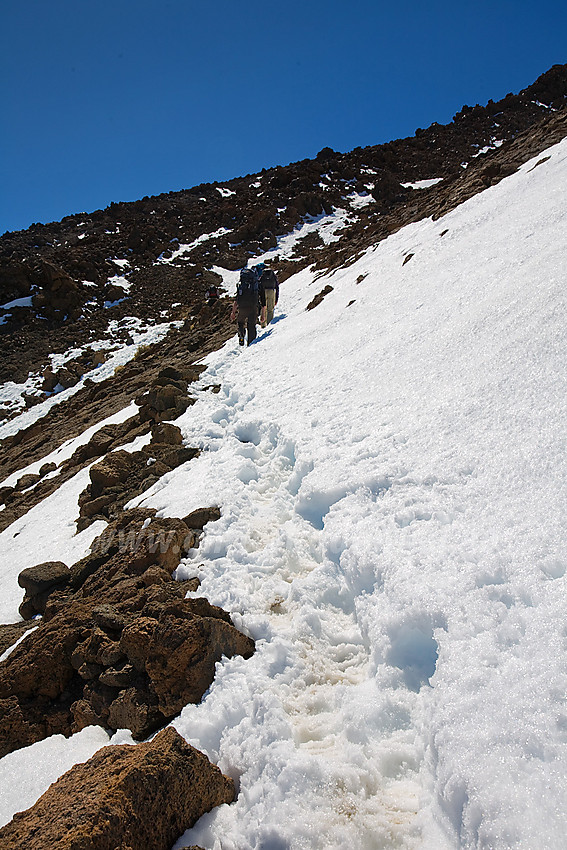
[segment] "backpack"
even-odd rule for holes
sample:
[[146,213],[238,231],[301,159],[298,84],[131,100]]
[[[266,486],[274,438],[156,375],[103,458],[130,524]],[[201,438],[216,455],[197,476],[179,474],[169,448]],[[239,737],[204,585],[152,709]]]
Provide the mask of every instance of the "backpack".
[[237,287],[237,297],[239,298],[252,300],[258,296],[258,280],[256,275],[253,270],[245,268],[241,270],[239,283]]
[[265,289],[277,289],[278,283],[274,270],[269,268],[264,270],[261,279],[262,284]]

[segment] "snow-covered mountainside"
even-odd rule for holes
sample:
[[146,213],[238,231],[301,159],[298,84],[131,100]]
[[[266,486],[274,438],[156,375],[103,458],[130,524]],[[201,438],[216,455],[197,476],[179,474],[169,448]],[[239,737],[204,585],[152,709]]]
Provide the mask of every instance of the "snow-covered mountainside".
[[[199,314],[205,293],[212,283],[221,284],[218,268],[238,270],[249,257],[271,250],[281,279],[314,264],[322,271],[350,261],[353,255],[406,224],[430,216],[438,217],[487,186],[494,184],[553,141],[554,127],[567,99],[567,65],[555,65],[525,90],[484,106],[464,106],[446,126],[435,123],[410,137],[342,153],[324,147],[315,158],[236,178],[222,184],[207,184],[130,203],[112,203],[107,209],[67,216],[60,222],[33,225],[27,230],[0,236],[0,422],[75,385],[120,344]],[[293,232],[296,238],[285,252],[280,251],[281,240]],[[317,225],[333,218],[332,230]],[[193,339],[194,351],[201,341]]]
[[[200,447],[201,455],[171,470],[126,506],[158,509],[158,517],[182,517],[204,505],[219,505],[221,514],[177,568],[177,578],[200,577],[199,595],[230,612],[234,625],[257,642],[255,655],[219,661],[214,682],[200,704],[187,704],[172,725],[237,783],[238,799],[207,814],[176,844],[227,850],[291,848],[378,848],[562,850],[567,829],[564,778],[567,767],[565,644],[567,391],[564,368],[567,261],[565,255],[567,143],[564,139],[526,162],[515,172],[441,216],[408,224],[332,272],[305,267],[284,281],[274,321],[249,348],[240,349],[234,336],[209,355],[195,388],[196,402],[175,420],[187,445]],[[18,572],[41,560],[77,561],[104,525],[100,520],[76,535],[77,500],[89,477],[85,467],[0,533],[3,623],[18,620]],[[101,728],[90,726],[68,739],[55,735],[0,759],[1,823],[31,804],[53,779],[110,740]],[[79,437],[61,451],[34,457],[35,466],[13,472],[8,485],[47,462],[62,463],[86,438]],[[331,246],[337,213],[308,226]],[[268,261],[291,246],[282,241],[259,255]],[[234,291],[235,271],[219,269],[228,291]],[[118,730],[112,741],[132,741],[129,731]],[[314,310],[305,308],[326,289]],[[126,448],[139,449],[143,435]]]

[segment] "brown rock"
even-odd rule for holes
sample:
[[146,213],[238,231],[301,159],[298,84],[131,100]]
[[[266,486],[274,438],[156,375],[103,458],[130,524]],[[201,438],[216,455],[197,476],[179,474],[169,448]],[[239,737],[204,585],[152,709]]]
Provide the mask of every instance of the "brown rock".
[[119,450],[108,455],[100,462],[92,466],[89,473],[92,484],[92,495],[97,496],[101,494],[103,490],[120,485],[128,478],[133,466],[132,455],[124,450]]
[[[0,725],[0,756],[57,732],[68,735],[94,722],[109,728],[129,726],[136,737],[143,737],[163,725],[188,701],[198,701],[213,680],[215,664],[221,657],[241,653],[247,657],[254,651],[254,643],[234,628],[227,613],[202,598],[186,599],[187,589],[196,590],[199,581],[177,582],[170,578],[189,540],[194,542],[195,533],[180,519],[157,518],[143,510],[126,511],[93,543],[93,552],[70,572],[61,564],[62,576],[72,575],[72,583],[46,588],[49,598],[40,627],[12,652],[0,669],[0,701],[4,699],[8,720]],[[23,572],[26,585],[39,588],[45,578],[38,568]]]
[[22,491],[34,486],[40,480],[40,476],[36,474],[26,474],[21,477],[17,482],[15,486],[16,490]]
[[61,562],[48,562],[23,570],[18,577],[18,582],[26,591],[25,597],[19,608],[19,613],[25,620],[29,620],[37,614],[45,611],[46,605],[51,594],[56,589],[66,585],[70,580],[70,572],[67,566]]
[[104,685],[109,687],[122,689],[130,686],[135,678],[135,672],[133,666],[127,663],[123,663],[120,667],[110,667],[99,676],[99,681]]
[[88,442],[86,447],[88,452],[88,456],[93,457],[103,454],[108,451],[109,448],[117,437],[119,430],[117,425],[110,424],[105,426],[95,433]]
[[61,385],[65,389],[75,386],[79,382],[80,378],[78,374],[75,371],[65,367],[63,367],[57,371],[56,375],[57,383]]
[[81,517],[86,518],[92,518],[96,516],[103,515],[106,509],[113,503],[115,498],[113,494],[101,495],[96,498],[81,504]]
[[125,850],[169,850],[173,843],[204,814],[219,804],[233,802],[235,794],[232,780],[224,776],[204,755],[187,744],[171,727],[158,734],[150,743],[104,747],[85,763],[75,766],[50,787],[32,808],[16,815],[0,832],[0,843],[5,850],[44,850],[48,847],[60,850]]
[[49,393],[53,392],[58,383],[57,375],[53,372],[51,368],[48,368],[43,371],[42,376],[43,377],[42,390]]
[[333,289],[330,285],[326,285],[309,303],[306,308],[307,312],[313,309],[320,304],[323,300]]
[[159,710],[155,696],[149,690],[132,687],[126,690],[122,690],[119,695],[109,706],[108,723],[114,729],[125,728],[130,729],[134,738],[140,740],[144,738],[163,725],[165,720],[164,716]]
[[7,649],[15,644],[22,636],[26,631],[38,624],[27,622],[20,622],[13,624],[0,624],[0,655],[4,653]]
[[223,656],[231,657],[237,653],[248,659],[254,652],[254,642],[227,623],[218,619],[199,617],[181,620],[173,616],[166,616],[152,632],[147,649],[145,667],[153,688],[158,698],[160,711],[166,716],[173,717],[189,702],[198,703],[214,679],[215,665]]
[[57,464],[49,462],[51,463],[46,463],[41,466],[39,470],[39,477],[43,477],[57,469]]
[[10,500],[10,498],[14,495],[15,491],[14,487],[5,486],[0,488],[0,504],[7,504]]
[[192,529],[200,529],[202,530],[205,524],[219,520],[221,516],[220,508],[216,506],[210,506],[212,507],[201,508],[192,512],[187,516],[182,519],[188,527]]
[[171,578],[170,574],[165,570],[158,566],[154,566],[147,569],[142,575],[142,580],[147,587],[154,585],[163,584],[169,582]]
[[183,439],[181,431],[177,426],[165,422],[163,423],[156,423],[152,428],[152,436],[151,443],[155,443],[166,444],[174,446],[182,445]]
[[54,562],[46,562],[33,567],[26,568],[18,575],[18,584],[28,592],[32,596],[57,585],[64,584],[69,581],[70,575],[70,570],[63,562],[58,561]]
[[139,617],[135,622],[125,628],[120,639],[120,649],[123,654],[127,656],[129,660],[138,671],[145,671],[145,664],[152,636],[158,625],[158,620],[148,617]]
[[108,604],[104,604],[94,608],[92,612],[92,616],[95,623],[105,630],[117,631],[121,632],[126,624],[124,616],[118,612],[114,606]]

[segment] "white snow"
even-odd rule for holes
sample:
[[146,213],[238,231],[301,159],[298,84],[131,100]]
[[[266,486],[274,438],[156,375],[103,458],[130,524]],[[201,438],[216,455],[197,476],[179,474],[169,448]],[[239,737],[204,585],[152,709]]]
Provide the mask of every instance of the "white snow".
[[225,187],[215,187],[222,197],[225,198],[235,195],[236,195],[236,192]]
[[437,184],[443,180],[443,178],[434,178],[416,181],[414,182],[402,183],[401,185],[406,188],[419,189],[425,189]]
[[375,201],[372,195],[368,192],[369,193],[353,193],[346,198],[349,202],[351,207],[355,209],[359,209],[374,203]]
[[109,285],[117,286],[123,289],[127,292],[130,291],[131,283],[125,276],[121,275],[115,275],[107,280]]
[[[117,413],[105,418],[87,429],[75,438],[66,441],[56,449],[45,456],[12,474],[0,482],[0,486],[14,486],[19,478],[26,474],[36,474],[45,463],[54,463],[58,466],[64,461],[71,457],[77,448],[88,443],[92,436],[103,427],[110,424],[120,424],[137,413],[139,407],[132,401],[127,407]],[[49,477],[58,474],[54,471]]]
[[0,598],[0,623],[14,623],[20,620],[18,609],[23,599],[23,592],[16,579],[23,569],[48,561],[60,561],[70,566],[88,553],[92,542],[107,525],[101,521],[96,522],[77,535],[75,521],[79,514],[78,497],[90,481],[87,467],[66,482],[52,495],[38,504],[0,533],[0,584],[2,591]]
[[265,262],[277,256],[281,258],[291,258],[295,248],[300,240],[314,232],[318,232],[322,239],[323,243],[327,245],[340,240],[345,227],[357,219],[352,212],[338,208],[330,215],[323,214],[316,216],[305,216],[305,220],[295,227],[293,231],[279,238],[276,248],[269,250],[254,258],[254,263]]
[[[316,279],[308,268],[285,281],[274,322],[250,348],[240,349],[233,339],[209,358],[199,386],[221,383],[221,394],[200,393],[198,402],[176,421],[189,444],[202,446],[202,455],[165,476],[133,503],[155,507],[166,516],[182,516],[201,505],[220,504],[223,517],[208,525],[200,546],[178,568],[179,577],[200,576],[200,594],[231,611],[235,624],[257,640],[256,655],[219,662],[216,679],[200,705],[186,706],[173,725],[237,781],[238,800],[202,818],[175,846],[196,844],[215,850],[386,848],[441,850],[564,850],[566,830],[567,694],[565,608],[567,561],[565,537],[567,416],[565,251],[567,140],[547,151],[550,158],[530,172],[538,158],[437,221],[426,220],[406,227],[368,251],[349,267]],[[19,569],[14,562],[32,542],[12,538],[16,523],[0,536],[3,563],[12,564],[1,583],[8,598]],[[328,283],[334,289],[315,310],[305,312],[307,302]],[[35,535],[48,526],[46,517],[35,514]],[[300,230],[274,251],[291,250]],[[26,784],[24,772],[11,778],[15,786]],[[326,217],[310,223],[316,229],[331,224]]]
[[196,238],[192,243],[180,244],[178,249],[172,252],[171,257],[166,258],[161,255],[158,258],[156,262],[161,263],[170,263],[179,257],[189,253],[195,248],[205,242],[215,238],[218,238],[232,232],[231,230],[221,226],[217,231],[208,234],[204,234]]
[[499,147],[504,143],[503,140],[495,140],[493,139],[490,144],[483,147],[479,149],[477,153],[473,155],[473,159],[484,154]]
[[32,307],[33,296],[28,296],[23,298],[15,299],[2,305],[0,305],[0,309],[8,310],[17,307]]

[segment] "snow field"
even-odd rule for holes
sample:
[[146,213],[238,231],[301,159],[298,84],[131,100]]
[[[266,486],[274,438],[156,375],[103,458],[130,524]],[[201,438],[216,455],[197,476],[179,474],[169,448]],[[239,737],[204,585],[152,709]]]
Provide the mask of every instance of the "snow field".
[[[238,800],[203,817],[176,845],[199,844],[214,850],[422,848],[426,850],[563,850],[566,828],[564,779],[567,763],[565,584],[565,340],[564,182],[567,169],[567,141],[548,150],[550,159],[534,169],[535,161],[439,220],[412,224],[370,250],[350,267],[316,279],[308,269],[284,282],[276,320],[251,347],[241,350],[233,340],[208,358],[201,386],[221,383],[221,394],[206,393],[177,421],[188,444],[202,447],[202,455],[165,476],[134,502],[180,518],[199,506],[219,504],[223,514],[178,568],[179,577],[201,577],[199,594],[231,611],[235,624],[258,642],[253,658],[223,660],[202,704],[186,706],[173,725],[237,781]],[[334,289],[313,312],[304,307],[328,282]],[[4,538],[6,557],[28,543]],[[48,520],[38,507],[36,532]]]
[[[144,502],[171,514],[217,501],[223,507],[223,518],[208,530],[198,552],[181,570],[201,576],[203,595],[239,614],[234,620],[259,642],[254,659],[220,664],[218,677],[201,706],[187,706],[176,726],[240,782],[238,803],[205,817],[183,840],[216,848],[393,846],[561,848],[565,832],[564,795],[558,778],[565,769],[564,580],[565,435],[563,202],[561,187],[567,143],[552,148],[550,161],[533,170],[533,163],[437,222],[425,221],[398,232],[347,269],[314,281],[306,270],[285,283],[281,293],[287,321],[277,321],[254,346],[240,353],[232,342],[212,357],[202,381],[222,383],[224,396],[201,401],[180,420],[190,443],[200,440],[209,451],[159,485]],[[305,314],[304,306],[328,281],[335,289],[316,310]]]

